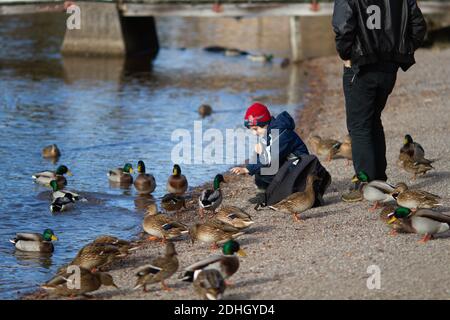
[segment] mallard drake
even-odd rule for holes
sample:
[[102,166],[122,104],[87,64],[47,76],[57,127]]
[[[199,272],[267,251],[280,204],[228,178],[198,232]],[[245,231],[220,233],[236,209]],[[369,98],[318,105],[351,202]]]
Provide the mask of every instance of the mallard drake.
[[57,237],[51,229],[45,229],[42,234],[36,233],[17,233],[15,238],[11,239],[10,242],[14,244],[16,249],[21,251],[34,252],[51,253],[54,251],[54,247],[52,241],[56,241]]
[[174,244],[171,242],[166,243],[166,251],[164,256],[155,259],[148,265],[142,267],[137,271],[136,275],[138,279],[134,288],[137,289],[143,287],[144,292],[147,292],[147,285],[159,282],[161,282],[162,288],[165,290],[170,290],[170,288],[166,285],[164,281],[172,276],[178,270],[179,264]]
[[444,232],[449,230],[450,222],[450,216],[445,214],[427,209],[419,209],[415,211],[412,211],[408,208],[402,207],[398,207],[394,212],[389,215],[390,219],[389,223],[393,223],[399,219],[403,221],[405,225],[408,225],[414,232],[424,236],[421,240],[423,242],[430,240],[435,234]]
[[395,189],[392,194],[392,195],[397,202],[399,206],[405,207],[414,210],[418,208],[432,208],[442,206],[442,204],[440,200],[440,196],[421,190],[413,190],[409,189],[405,183],[400,183],[396,185]]
[[233,206],[222,206],[219,210],[215,217],[218,220],[231,225],[236,228],[240,229],[244,229],[248,227],[254,223],[251,216],[243,210],[237,207]]
[[185,176],[181,174],[181,169],[179,165],[176,163],[173,167],[173,173],[168,179],[166,187],[169,194],[170,193],[177,194],[177,195],[181,195],[185,193],[188,187],[188,182]]
[[188,233],[188,227],[185,225],[161,213],[157,213],[157,209],[149,208],[145,217],[142,225],[144,230],[147,234],[151,235],[150,240],[154,240],[161,239],[164,243],[164,241],[173,239],[181,237],[183,235]]
[[373,202],[373,206],[368,211],[373,211],[379,208],[379,202],[385,203],[391,201],[395,201],[392,194],[396,188],[384,181],[379,180],[375,180],[368,182],[370,177],[363,171],[361,171],[351,179],[353,183],[360,183],[360,188],[362,192],[364,199],[370,202]]
[[156,182],[154,176],[150,174],[146,173],[145,163],[141,160],[140,160],[137,165],[137,169],[138,173],[139,173],[134,182],[134,185],[139,194],[147,194],[151,193],[155,190],[156,186]]
[[212,110],[213,111],[211,106],[207,104],[203,104],[199,106],[198,111],[199,115],[203,118],[212,114]]
[[203,190],[200,196],[198,201],[200,208],[200,215],[203,216],[204,210],[209,210],[214,212],[220,205],[222,203],[223,197],[220,187],[220,183],[225,182],[224,178],[222,174],[217,174],[214,179],[213,185],[213,189],[207,189]]
[[[56,276],[43,285],[41,287],[49,292],[49,293],[61,296],[77,296],[81,295],[88,296],[87,293],[98,290],[102,285],[107,286],[111,286],[118,288],[110,274],[103,272],[92,272],[86,268],[79,267],[79,282],[76,284],[75,273],[73,272],[66,272]],[[76,287],[78,283],[79,288]]]
[[193,283],[194,289],[197,294],[204,299],[211,300],[221,300],[223,296],[226,286],[225,282],[221,274],[218,270],[212,269],[208,269],[204,270],[197,270],[194,275],[194,279]]
[[62,189],[67,185],[67,181],[63,174],[66,174],[72,177],[72,174],[70,170],[65,165],[61,165],[57,167],[56,171],[45,171],[36,173],[32,175],[32,177],[36,183],[38,183],[42,185],[50,186],[50,182],[54,180],[57,181],[58,185],[59,188]]
[[309,143],[316,154],[320,156],[326,156],[328,161],[332,161],[331,160],[337,153],[342,143],[338,141],[333,139],[323,139],[319,136],[318,135],[314,135],[309,139]]
[[133,173],[132,165],[130,163],[126,163],[123,168],[118,168],[110,170],[107,174],[108,178],[110,182],[119,184],[124,185],[131,185],[133,182],[133,178],[131,174]]
[[344,139],[342,143],[343,144],[340,144],[339,148],[336,154],[336,156],[339,156],[344,158],[347,159],[347,165],[349,165],[351,160],[352,160],[352,151],[351,138],[348,134]]
[[268,207],[273,210],[284,212],[288,213],[293,214],[294,221],[300,221],[299,214],[309,209],[314,205],[315,199],[315,193],[313,185],[315,181],[319,179],[317,176],[312,175],[308,175],[306,182],[305,190],[301,192],[297,192],[292,194],[286,198],[282,200],[276,204]]
[[56,180],[52,180],[50,183],[50,187],[51,187],[53,191],[52,196],[53,200],[57,199],[58,198],[64,197],[70,194],[73,200],[74,199],[76,201],[87,201],[87,199],[72,191],[67,190],[63,189],[60,189],[57,181]]
[[418,143],[413,141],[412,137],[408,134],[404,136],[404,140],[402,148],[401,146],[399,158],[400,160],[409,159],[414,163],[417,163],[429,165],[434,161],[429,160],[425,158],[425,152],[422,146]]
[[68,193],[63,196],[57,198],[53,200],[50,206],[50,211],[53,213],[61,212],[70,210],[74,207],[75,201],[71,193]]
[[189,234],[191,238],[192,244],[197,240],[203,242],[212,244],[210,249],[217,249],[218,245],[222,244],[230,240],[235,239],[244,234],[244,232],[242,232],[232,226],[217,220],[211,220],[204,223],[199,223],[195,224],[189,228]]
[[61,153],[59,149],[56,144],[52,144],[43,148],[42,152],[42,156],[45,158],[59,158],[61,155]]
[[394,236],[398,233],[414,233],[415,231],[407,224],[401,219],[397,219],[396,221],[391,221],[391,217],[393,212],[400,207],[393,205],[385,205],[380,212],[380,220],[386,224],[391,230],[390,234]]
[[200,270],[215,269],[219,271],[224,279],[227,279],[237,272],[239,268],[239,258],[233,254],[238,253],[236,254],[240,256],[247,256],[244,250],[240,248],[240,244],[234,240],[230,240],[225,242],[222,249],[224,255],[215,255],[207,258],[185,268],[182,277],[182,281],[192,282],[194,279],[194,275],[195,271]]
[[182,208],[186,208],[185,199],[181,196],[179,196],[175,194],[168,194],[164,195],[161,201],[161,207],[167,212],[177,212]]
[[432,165],[431,164],[427,164],[416,162],[415,162],[409,158],[404,154],[400,154],[398,162],[398,165],[402,168],[407,172],[414,174],[412,178],[414,181],[417,177],[417,175],[421,175],[422,176],[426,174],[430,170],[434,169]]

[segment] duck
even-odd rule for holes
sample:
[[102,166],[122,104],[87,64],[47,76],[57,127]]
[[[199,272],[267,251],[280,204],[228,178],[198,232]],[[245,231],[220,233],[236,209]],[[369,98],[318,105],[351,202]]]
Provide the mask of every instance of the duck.
[[186,208],[186,205],[184,197],[176,195],[177,194],[168,194],[164,195],[161,201],[161,207],[167,212],[177,212],[182,208]]
[[74,207],[75,201],[71,193],[68,193],[63,196],[55,198],[52,202],[50,206],[50,211],[53,213],[57,213],[71,210]]
[[214,269],[219,271],[221,275],[225,280],[229,278],[238,271],[239,267],[239,258],[235,254],[242,257],[247,256],[244,250],[240,248],[239,242],[233,240],[229,240],[225,242],[222,249],[223,255],[214,255],[191,265],[185,268],[182,277],[181,281],[193,282],[194,278],[194,274],[197,270],[201,270]]
[[413,231],[418,234],[423,235],[423,238],[419,241],[426,242],[434,237],[434,235],[440,233],[448,231],[450,227],[450,216],[443,213],[434,211],[429,209],[419,209],[413,212],[411,209],[403,207],[398,207],[394,212],[389,215],[390,219],[389,223],[393,223],[399,219]]
[[418,208],[426,208],[428,209],[438,207],[443,205],[440,199],[440,196],[421,190],[412,190],[404,183],[398,183],[395,188],[392,194],[398,205],[404,207],[414,210]]
[[142,225],[145,232],[150,235],[149,240],[160,240],[163,242],[181,237],[185,234],[188,234],[188,227],[185,225],[169,217],[164,214],[158,212],[157,208],[149,207],[147,214],[144,218]]
[[10,242],[14,244],[16,249],[22,251],[30,252],[53,253],[54,251],[54,246],[52,242],[58,240],[57,236],[54,234],[53,230],[46,228],[42,234],[36,233],[27,233],[25,232],[17,233],[15,238],[11,239]]
[[58,273],[65,272],[67,267],[71,265],[75,265],[94,271],[100,270],[104,268],[108,265],[115,261],[116,259],[125,257],[128,253],[128,249],[123,249],[115,245],[99,243],[89,243],[79,250],[79,251],[75,257],[68,265],[63,267],[59,269]]
[[425,152],[423,148],[419,143],[415,142],[409,134],[406,134],[404,138],[403,146],[401,147],[400,152],[399,159],[401,160],[406,158],[411,160],[411,162],[416,163],[416,162],[421,164],[430,165],[433,161],[429,160],[425,158]]
[[92,244],[105,245],[109,245],[116,246],[122,254],[126,253],[125,254],[135,250],[139,248],[139,245],[136,245],[136,244],[126,240],[121,239],[117,237],[109,235],[100,235],[95,238],[92,242]]
[[222,206],[214,217],[218,220],[233,226],[238,229],[243,229],[247,228],[253,224],[254,222],[249,214],[243,210],[235,206]]
[[389,204],[385,206],[384,206],[380,212],[380,220],[386,224],[391,230],[390,234],[394,236],[398,233],[414,233],[414,230],[408,225],[404,223],[400,218],[395,221],[388,222],[391,220],[392,213],[400,206]]
[[224,280],[221,274],[218,270],[214,269],[208,269],[204,270],[197,270],[194,275],[193,285],[195,291],[202,299],[211,300],[221,300],[226,289],[226,285]]
[[430,164],[428,164],[416,162],[404,155],[399,155],[398,165],[405,170],[405,171],[413,174],[412,179],[412,180],[416,180],[418,174],[422,176],[426,174],[426,173],[435,168]]
[[202,216],[203,218],[204,210],[209,210],[214,212],[219,207],[222,202],[223,198],[222,192],[220,188],[220,183],[225,182],[224,178],[222,174],[217,174],[214,179],[213,185],[213,189],[206,189],[202,191],[198,201],[200,209],[200,216]]
[[146,169],[145,164],[142,160],[139,160],[137,165],[137,169],[138,175],[135,180],[134,182],[134,186],[140,195],[141,194],[149,194],[153,192],[155,190],[156,186],[156,182],[154,176],[151,174],[146,173]]
[[325,156],[327,157],[327,161],[331,161],[331,160],[337,153],[342,143],[338,141],[333,139],[323,139],[319,136],[317,135],[313,135],[309,140],[310,145],[317,155],[321,156]]
[[308,175],[306,181],[306,185],[304,191],[300,192],[296,192],[287,197],[276,204],[268,207],[273,210],[278,211],[289,213],[293,215],[294,221],[300,221],[299,214],[313,207],[315,200],[314,182],[320,178],[314,175]]
[[123,168],[118,168],[110,170],[107,174],[108,178],[110,182],[119,184],[124,185],[131,185],[133,182],[133,178],[131,174],[133,173],[133,169],[131,164],[130,163],[126,163]]
[[57,275],[40,287],[46,290],[51,294],[54,294],[60,296],[71,296],[71,297],[83,295],[83,296],[90,297],[88,293],[98,290],[102,285],[107,286],[112,286],[118,289],[118,286],[114,283],[113,278],[109,273],[101,272],[92,272],[86,268],[79,267],[79,283],[78,281],[79,288],[76,287],[77,283],[75,284],[74,273],[65,272],[65,273]]
[[173,167],[173,173],[168,179],[166,187],[168,192],[168,193],[172,193],[178,195],[183,195],[186,191],[188,187],[188,182],[186,178],[181,172],[181,167],[177,164],[176,163]]
[[211,244],[211,249],[213,250],[217,249],[219,245],[223,244],[229,240],[237,239],[245,233],[227,224],[217,220],[211,220],[204,223],[197,223],[193,225],[189,228],[189,234],[191,238],[191,242],[193,243],[198,240],[202,242]]
[[369,177],[364,171],[360,171],[359,173],[352,178],[352,182],[356,184],[356,183],[360,182],[360,186],[364,199],[370,202],[373,202],[373,206],[368,211],[373,211],[379,208],[380,202],[385,203],[391,201],[395,201],[392,195],[396,187],[382,180],[374,180],[369,182]]
[[55,200],[58,198],[65,197],[69,195],[70,194],[73,200],[76,201],[87,201],[87,199],[72,191],[67,190],[63,189],[60,189],[57,181],[56,180],[52,180],[51,182],[50,180],[50,186],[53,190],[52,195],[53,200]]
[[63,176],[66,174],[69,176],[73,176],[72,172],[68,169],[68,167],[64,165],[59,165],[55,171],[45,171],[36,173],[32,175],[32,177],[36,183],[47,186],[50,186],[50,182],[54,180],[57,181],[59,189],[63,189],[67,184],[67,179]]
[[347,135],[344,139],[342,143],[340,144],[339,148],[336,153],[336,156],[339,156],[345,158],[347,161],[347,166],[350,165],[350,161],[352,161],[352,150],[351,139],[350,135]]
[[59,158],[61,155],[61,153],[57,145],[56,144],[52,144],[52,145],[47,146],[42,149],[42,156],[45,158]]
[[154,283],[161,282],[162,288],[168,291],[171,289],[165,284],[165,280],[169,278],[178,271],[179,263],[177,256],[177,252],[173,243],[169,241],[166,245],[165,255],[152,260],[150,264],[139,268],[135,275],[137,276],[136,284],[134,288],[135,290],[143,287],[143,291],[147,293],[147,286]]
[[201,104],[198,109],[198,111],[199,115],[203,118],[212,114],[212,110],[213,111],[211,106],[207,104]]

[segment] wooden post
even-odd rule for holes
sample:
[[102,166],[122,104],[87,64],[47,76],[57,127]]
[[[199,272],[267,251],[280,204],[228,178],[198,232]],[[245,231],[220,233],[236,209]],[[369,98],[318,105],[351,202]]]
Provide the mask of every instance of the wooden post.
[[302,44],[301,25],[301,21],[299,16],[292,16],[294,17],[290,17],[290,40],[291,44],[292,60],[294,62],[298,62],[304,59]]
[[63,55],[106,56],[121,56],[139,54],[146,54],[154,58],[157,53],[159,48],[154,17],[121,17],[118,10],[116,3],[84,2],[77,2],[76,5],[80,7],[81,13],[81,22],[80,29],[75,29],[71,30],[67,29],[61,50]]

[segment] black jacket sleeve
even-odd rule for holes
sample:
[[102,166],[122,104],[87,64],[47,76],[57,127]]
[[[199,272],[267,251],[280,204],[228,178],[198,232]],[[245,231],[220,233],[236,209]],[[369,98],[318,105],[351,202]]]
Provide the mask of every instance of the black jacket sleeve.
[[352,7],[351,0],[335,0],[334,5],[334,9],[333,16],[332,20],[333,30],[336,35],[335,40],[336,44],[336,48],[342,60],[350,60],[352,48],[356,34],[357,21]]
[[417,4],[417,0],[408,0],[410,19],[408,23],[409,25],[409,32],[413,46],[414,50],[420,47],[423,42],[427,29],[426,22],[420,9]]

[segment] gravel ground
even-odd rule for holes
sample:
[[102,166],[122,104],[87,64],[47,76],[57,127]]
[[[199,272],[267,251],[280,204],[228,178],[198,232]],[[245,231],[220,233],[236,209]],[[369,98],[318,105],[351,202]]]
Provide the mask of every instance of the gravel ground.
[[[417,243],[421,236],[414,234],[391,236],[387,228],[378,218],[378,213],[369,213],[367,201],[349,205],[340,201],[340,194],[348,188],[352,170],[342,158],[329,162],[322,161],[333,177],[333,181],[325,197],[326,206],[312,209],[302,215],[303,221],[295,224],[290,216],[265,210],[256,212],[246,200],[255,193],[251,177],[228,177],[229,183],[224,186],[225,204],[236,205],[245,209],[253,216],[256,223],[239,241],[249,256],[241,259],[241,268],[233,277],[234,286],[227,288],[224,299],[450,299],[450,234],[446,234],[425,244]],[[418,62],[407,74],[400,71],[396,87],[388,102],[383,118],[387,141],[388,175],[392,183],[404,181],[413,186],[441,195],[444,199],[443,212],[450,212],[450,167],[450,118],[448,114],[450,107],[450,49],[442,50],[419,50],[416,57]],[[336,58],[320,58],[309,62],[310,68],[317,79],[313,79],[307,106],[297,123],[301,127],[302,119],[310,124],[308,130],[299,130],[305,139],[311,132],[326,137],[343,138],[346,133],[341,77],[342,66]],[[170,292],[162,291],[159,285],[153,285],[148,293],[131,290],[135,282],[134,270],[164,252],[164,247],[156,243],[150,243],[113,266],[110,271],[121,290],[103,288],[94,295],[100,299],[192,299],[196,297],[190,284],[177,281],[178,273],[166,282],[174,289]],[[427,158],[436,159],[435,170],[415,181],[410,181],[410,175],[398,169],[395,163],[403,138],[407,132],[425,147]],[[197,243],[192,246],[189,241],[176,241],[181,268],[212,254],[208,246]],[[372,265],[379,266],[381,273],[381,289],[367,289],[367,268]],[[191,210],[183,214],[183,221],[191,223],[197,219],[195,205],[190,203]]]

